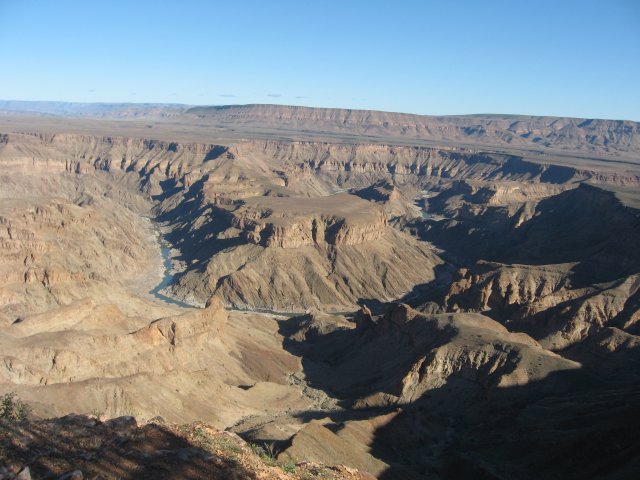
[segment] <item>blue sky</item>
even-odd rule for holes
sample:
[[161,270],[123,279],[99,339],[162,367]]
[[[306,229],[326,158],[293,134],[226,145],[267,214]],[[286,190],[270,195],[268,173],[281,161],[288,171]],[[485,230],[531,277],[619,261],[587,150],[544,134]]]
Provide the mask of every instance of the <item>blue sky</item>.
[[189,1],[64,1],[0,0],[0,99],[94,102],[159,102],[201,104],[272,103],[400,111],[424,114],[510,113],[640,120],[640,0],[576,1],[399,1]]

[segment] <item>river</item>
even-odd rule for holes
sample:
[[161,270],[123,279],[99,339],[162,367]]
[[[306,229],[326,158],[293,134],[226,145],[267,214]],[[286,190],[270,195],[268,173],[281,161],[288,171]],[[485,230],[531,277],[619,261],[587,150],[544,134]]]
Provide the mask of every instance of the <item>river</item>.
[[[161,292],[173,283],[176,276],[175,270],[171,258],[171,249],[169,243],[163,239],[160,229],[156,226],[155,232],[156,232],[155,238],[159,245],[161,250],[162,260],[163,276],[161,280],[149,293],[158,299],[166,303],[184,308],[201,308],[201,305],[194,305],[164,294]],[[241,308],[225,306],[225,310],[232,311],[250,313],[272,316],[282,318],[290,318],[298,316],[305,315],[305,311],[292,312],[272,310],[265,308]],[[357,310],[353,311],[325,312],[334,315],[350,317],[355,314]]]
[[149,292],[157,298],[167,303],[179,306],[183,308],[197,308],[195,306],[163,294],[161,291],[167,287],[173,282],[174,278],[173,268],[170,255],[170,248],[165,243],[161,242],[161,249],[163,266],[164,270],[163,277],[160,283]]
[[[164,302],[184,308],[200,308],[196,305],[190,304],[162,293],[162,291],[173,283],[175,275],[171,259],[171,250],[168,245],[163,240],[159,240],[162,255],[163,273],[163,277],[160,283],[153,288],[149,293]],[[288,318],[304,315],[304,311],[295,313],[278,311],[260,308],[248,309],[250,308],[234,308],[227,305],[225,308],[229,311],[245,312]],[[351,312],[341,312],[335,314],[343,315],[353,313]]]

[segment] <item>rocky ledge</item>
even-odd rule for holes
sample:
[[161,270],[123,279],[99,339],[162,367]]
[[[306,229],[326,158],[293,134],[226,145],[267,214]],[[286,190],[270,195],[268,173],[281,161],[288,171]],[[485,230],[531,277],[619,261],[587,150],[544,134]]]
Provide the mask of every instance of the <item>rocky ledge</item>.
[[71,480],[81,480],[85,478],[116,479],[139,479],[143,478],[166,479],[186,478],[194,480],[203,479],[237,479],[292,480],[300,479],[371,480],[371,475],[344,466],[328,467],[313,463],[278,462],[269,447],[246,443],[238,436],[203,423],[184,425],[169,425],[160,416],[139,425],[135,418],[128,416],[111,419],[103,422],[93,416],[71,414],[57,419],[16,422],[0,419],[0,480],[29,480],[33,478],[47,478]]
[[251,243],[268,247],[295,248],[306,245],[356,245],[379,239],[385,234],[387,220],[383,210],[380,206],[346,193],[325,197],[314,198],[298,197],[255,197],[247,199],[232,214],[231,222],[233,226],[243,231],[245,238]]

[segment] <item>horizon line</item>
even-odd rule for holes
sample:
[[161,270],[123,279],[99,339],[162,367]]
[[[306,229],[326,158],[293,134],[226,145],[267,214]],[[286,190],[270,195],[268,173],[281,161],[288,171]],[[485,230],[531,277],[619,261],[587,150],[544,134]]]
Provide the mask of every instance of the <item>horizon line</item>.
[[[302,108],[320,110],[338,110],[362,112],[371,112],[424,117],[497,117],[501,116],[508,117],[549,118],[560,118],[582,120],[596,120],[640,123],[640,120],[617,118],[588,117],[565,115],[543,115],[520,113],[475,113],[453,114],[430,114],[385,110],[342,107],[321,107],[301,104],[271,103],[245,103],[199,104],[164,102],[98,101],[93,102],[54,100],[32,100],[10,99],[0,99],[0,103],[47,104],[85,105],[118,106],[154,106],[191,108],[216,108],[249,107],[261,106],[272,107]],[[13,110],[4,108],[0,105],[0,110],[24,113],[48,113],[55,116],[57,114],[35,109],[30,111]]]

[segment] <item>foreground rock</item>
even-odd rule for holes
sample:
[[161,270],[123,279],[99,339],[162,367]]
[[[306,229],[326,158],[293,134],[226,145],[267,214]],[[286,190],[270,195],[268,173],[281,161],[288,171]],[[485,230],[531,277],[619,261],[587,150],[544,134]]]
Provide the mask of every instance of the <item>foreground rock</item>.
[[236,479],[289,480],[299,479],[372,480],[372,476],[344,466],[331,467],[310,463],[279,462],[265,454],[263,449],[249,445],[235,435],[202,423],[186,425],[168,425],[159,417],[154,422],[138,425],[134,417],[122,417],[102,422],[93,417],[80,415],[69,415],[61,418],[17,423],[0,422],[0,478],[8,480],[26,480],[32,478],[55,478],[67,480],[80,480],[84,478],[124,479]]
[[301,369],[299,359],[282,349],[282,338],[277,332],[278,324],[267,316],[234,312],[231,319],[219,299],[214,297],[201,309],[194,309],[139,325],[140,319],[127,317],[116,307],[86,301],[51,311],[46,315],[28,317],[0,332],[0,393],[15,391],[33,406],[37,414],[50,416],[61,415],[70,411],[91,412],[113,416],[133,414],[147,418],[158,414],[173,422],[207,421],[221,428],[231,425],[247,414],[309,408],[310,403],[297,388],[289,384],[288,375]]
[[347,457],[352,464],[373,469],[384,463],[380,479],[461,478],[520,479],[556,478],[571,479],[596,478],[632,478],[640,463],[634,452],[640,445],[638,438],[640,398],[637,342],[634,336],[612,329],[605,330],[575,355],[586,360],[585,366],[544,349],[537,342],[523,333],[511,333],[496,321],[475,313],[422,314],[403,305],[394,305],[383,315],[373,315],[365,308],[356,319],[356,329],[339,323],[328,329],[329,317],[325,316],[289,320],[293,341],[289,348],[302,355],[308,382],[337,396],[348,409],[325,413],[296,433],[280,457],[298,459],[308,455],[328,461]]

